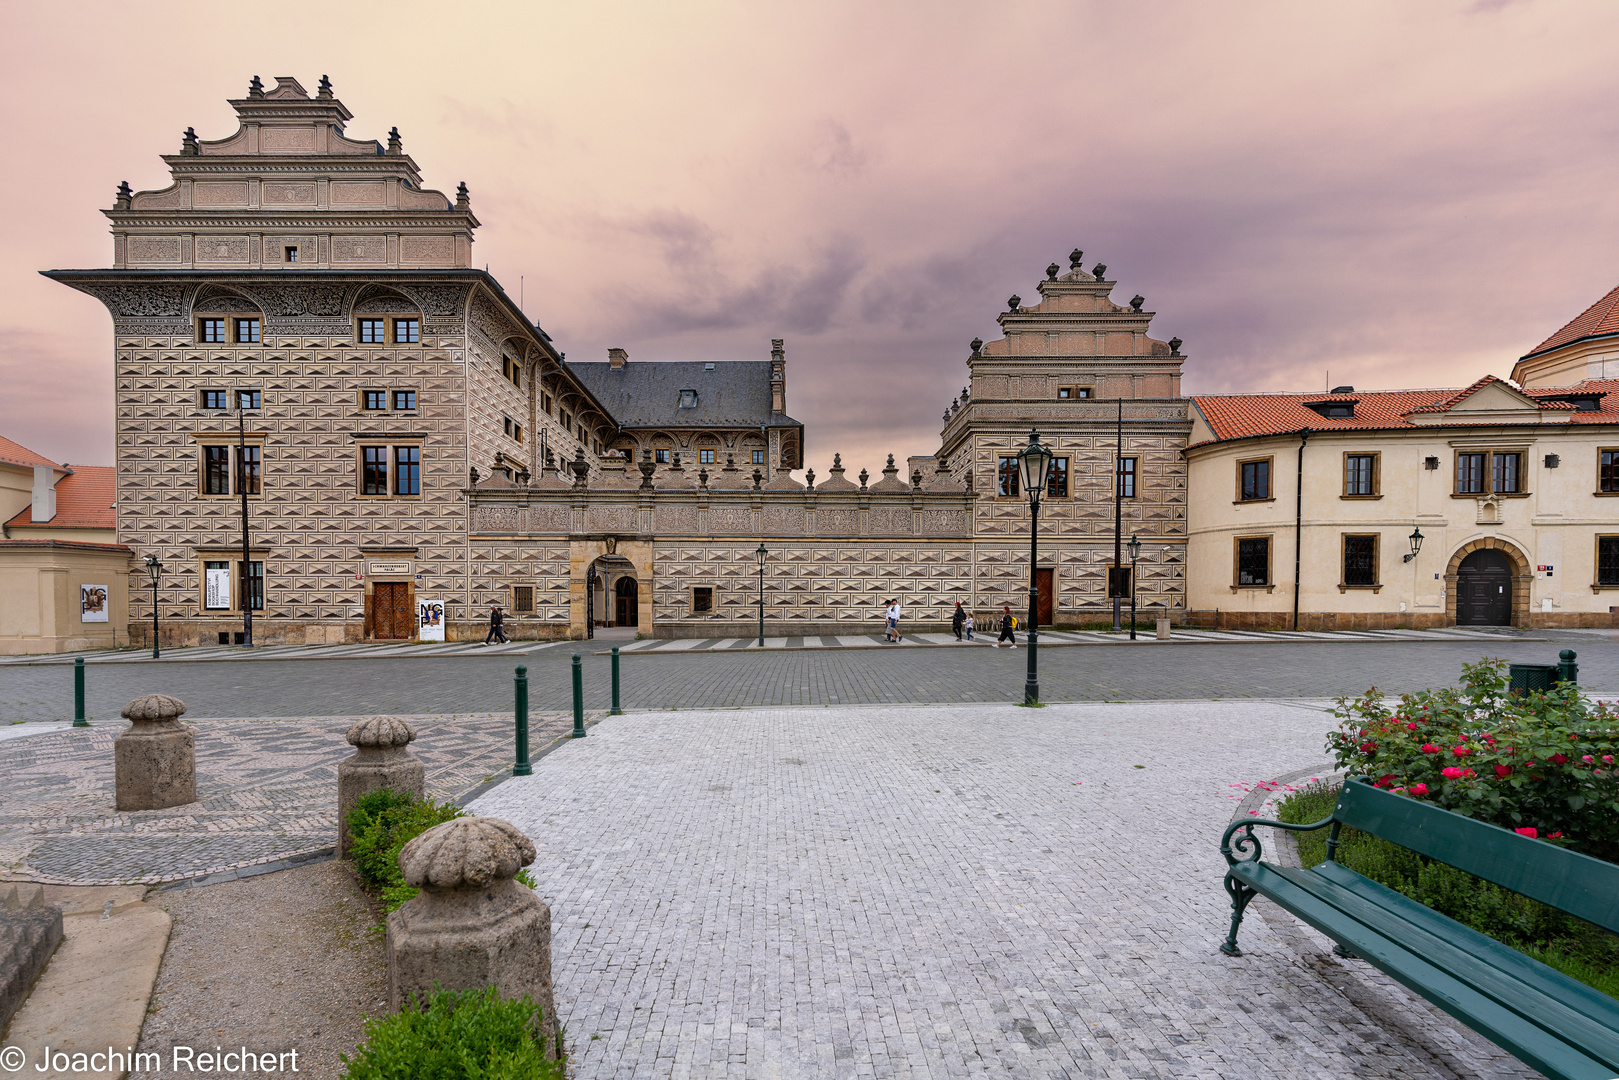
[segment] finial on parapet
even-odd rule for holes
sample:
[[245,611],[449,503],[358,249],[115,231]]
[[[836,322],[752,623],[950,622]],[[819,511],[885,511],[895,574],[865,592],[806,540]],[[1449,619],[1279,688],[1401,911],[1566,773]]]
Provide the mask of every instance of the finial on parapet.
[[809,469],[806,473],[806,490],[813,490],[814,488],[815,473],[813,469]]
[[318,86],[317,100],[330,100],[334,97],[332,84],[328,76],[322,74]]
[[[645,449],[643,453],[643,457],[638,467],[642,477],[639,490],[653,490],[652,479],[656,469],[656,464],[653,457],[652,449]],[[678,467],[678,460],[675,466]]]
[[397,156],[403,154],[402,145],[402,140],[396,125],[390,129],[388,143],[388,154]]
[[981,338],[976,337],[969,343],[974,357],[980,356],[983,343]]
[[867,483],[869,478],[869,474],[867,470],[863,468],[858,475],[860,483],[860,490],[864,491],[867,490]]
[[841,459],[841,454],[835,453],[832,469],[837,470],[842,468]]
[[919,491],[922,487],[922,473],[920,468],[915,468],[912,474],[912,486]]
[[951,409],[947,407],[943,414],[943,421],[948,423],[952,415]]
[[1172,337],[1168,343],[1170,347],[1172,356],[1176,356],[1180,355],[1180,348],[1184,341],[1178,337]]
[[1098,262],[1093,270],[1093,276],[1099,281],[1104,278],[1107,270],[1106,264]]
[[248,97],[254,99],[262,99],[265,95],[262,80],[256,75],[251,78],[248,93]]
[[895,467],[895,459],[893,454],[887,454],[887,468],[891,469]]
[[470,486],[476,486],[480,479],[480,471],[474,466],[469,469],[470,482]]
[[753,490],[757,491],[761,489],[763,478],[761,471],[757,468],[752,471],[753,486]]
[[1081,268],[1083,254],[1082,250],[1076,247],[1070,254],[1069,258],[1071,271],[1079,271]]
[[1007,301],[1009,313],[1016,313],[1020,310],[1021,298],[1018,294],[1014,294]]
[[543,452],[544,468],[547,473],[554,473],[556,470],[556,464],[553,452],[548,446]]
[[1060,268],[1058,263],[1054,262],[1049,264],[1046,270],[1047,280],[1055,281]]
[[199,140],[193,127],[188,127],[182,134],[181,156],[198,156],[200,152]]
[[1145,297],[1140,294],[1136,294],[1130,302],[1131,311],[1140,312],[1145,301]]
[[970,399],[970,386],[964,386],[961,393],[961,399],[964,404]]
[[456,198],[455,209],[465,211],[470,210],[470,194],[467,184],[463,181],[458,184]]
[[576,449],[575,458],[570,464],[575,476],[573,487],[580,490],[585,489],[589,470],[589,465],[585,458],[584,449],[582,445]]
[[521,486],[528,487],[531,478],[531,474],[525,465],[518,470],[516,477],[517,481]]
[[131,208],[132,194],[131,188],[127,181],[122,181],[119,186],[115,198],[114,210],[127,210]]
[[700,468],[698,476],[699,480],[699,490],[708,490],[708,485],[709,475],[706,468]]

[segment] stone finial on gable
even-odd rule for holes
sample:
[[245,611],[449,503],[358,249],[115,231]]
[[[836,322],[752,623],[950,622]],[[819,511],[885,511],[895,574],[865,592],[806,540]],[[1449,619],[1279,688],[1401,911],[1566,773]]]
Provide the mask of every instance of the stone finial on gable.
[[922,490],[922,473],[920,468],[915,468],[912,474],[912,487],[918,490]]
[[263,84],[261,78],[256,75],[251,78],[248,93],[248,97],[252,99],[262,99],[265,95]]
[[467,184],[463,181],[458,184],[456,196],[455,209],[462,211],[470,211],[470,194]]
[[114,210],[127,210],[131,208],[132,194],[131,188],[127,181],[122,181],[119,186],[115,198]]
[[867,490],[867,485],[869,477],[869,472],[863,468],[858,475],[860,490],[864,491]]
[[1080,271],[1083,257],[1083,251],[1076,247],[1070,254],[1069,259],[1071,271]]
[[181,156],[198,156],[201,152],[198,138],[193,127],[189,127],[183,132],[181,152]]
[[814,490],[815,473],[813,469],[809,469],[806,473],[806,490]]
[[1105,277],[1107,269],[1107,264],[1098,262],[1094,268],[1092,274],[1099,282]]
[[1130,301],[1130,309],[1135,312],[1140,312],[1145,301],[1145,297],[1140,294],[1136,294]]
[[1059,264],[1052,262],[1046,269],[1047,280],[1051,281],[1055,281],[1060,269]]
[[976,337],[969,343],[972,351],[972,356],[976,357],[981,355],[981,350],[983,346],[983,342],[981,338]]
[[1180,348],[1184,341],[1178,337],[1172,337],[1168,343],[1170,347],[1172,356],[1176,356],[1180,355]]
[[329,77],[323,74],[320,79],[318,86],[317,100],[332,100],[334,96],[332,84]]
[[396,125],[390,128],[388,142],[387,154],[395,156],[399,156],[403,154],[402,145],[402,139]]
[[1019,312],[1022,298],[1018,294],[1014,294],[1007,300],[1008,308],[1008,312],[1014,314]]

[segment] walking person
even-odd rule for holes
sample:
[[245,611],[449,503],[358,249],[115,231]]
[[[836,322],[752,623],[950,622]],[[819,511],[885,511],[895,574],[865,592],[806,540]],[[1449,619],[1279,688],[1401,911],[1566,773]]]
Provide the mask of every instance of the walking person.
[[971,612],[967,612],[964,621],[964,625],[966,640],[973,641],[974,637],[975,620]]
[[1015,619],[1008,606],[1003,606],[1003,611],[1000,623],[1000,635],[994,644],[998,649],[1001,641],[1009,641],[1013,650],[1017,648],[1014,631]]
[[963,640],[963,631],[966,620],[966,616],[961,603],[956,602],[951,624],[955,637],[958,642]]
[[503,612],[498,604],[492,604],[490,613],[489,628],[484,645],[490,644],[491,640],[501,644],[508,643],[503,627],[504,621]]
[[901,637],[898,625],[902,609],[900,603],[896,600],[890,599],[886,612],[886,621],[887,625],[886,632],[887,640],[892,643],[900,643]]

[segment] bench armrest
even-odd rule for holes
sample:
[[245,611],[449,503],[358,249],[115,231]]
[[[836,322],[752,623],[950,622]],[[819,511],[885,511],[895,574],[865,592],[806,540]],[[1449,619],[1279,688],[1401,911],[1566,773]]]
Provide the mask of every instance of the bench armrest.
[[1225,831],[1222,837],[1220,852],[1231,867],[1240,862],[1257,862],[1262,854],[1262,845],[1252,831],[1255,826],[1266,826],[1291,831],[1311,831],[1329,826],[1333,823],[1333,816],[1320,821],[1306,824],[1297,824],[1258,818],[1234,822]]

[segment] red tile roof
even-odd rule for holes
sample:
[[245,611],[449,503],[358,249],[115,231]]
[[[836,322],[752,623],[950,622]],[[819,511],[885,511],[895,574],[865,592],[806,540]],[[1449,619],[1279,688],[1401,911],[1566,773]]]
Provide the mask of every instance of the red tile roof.
[[[1314,432],[1403,429],[1413,427],[1408,417],[1414,413],[1443,412],[1491,382],[1506,382],[1488,375],[1468,388],[1388,391],[1347,394],[1267,394],[1193,397],[1196,407],[1213,430],[1216,441],[1292,433],[1307,428]],[[1604,395],[1598,412],[1573,412],[1568,419],[1571,424],[1596,424],[1619,423],[1619,379],[1586,381],[1570,387],[1542,388],[1519,392],[1536,399],[1574,396],[1587,393]],[[1308,407],[1310,403],[1355,401],[1355,417],[1348,419],[1328,419]],[[1543,408],[1571,408],[1563,403],[1546,401]]]
[[0,462],[29,467],[40,465],[48,465],[59,468],[60,466],[36,453],[0,435]]
[[115,469],[111,467],[74,466],[72,473],[55,484],[56,502],[56,515],[47,522],[32,522],[30,506],[5,523],[5,528],[26,527],[112,529],[116,528],[115,491]]
[[1619,285],[1524,356],[1523,360],[1576,341],[1588,338],[1619,335]]

